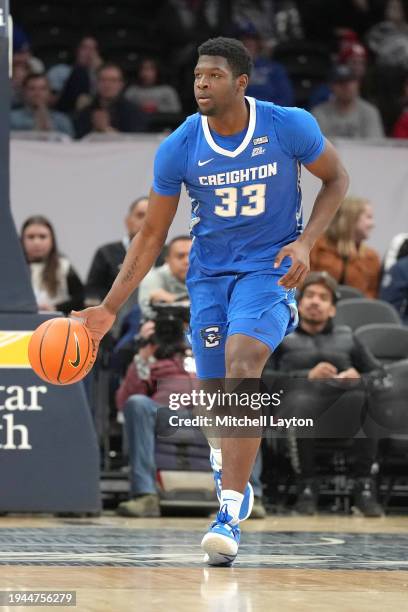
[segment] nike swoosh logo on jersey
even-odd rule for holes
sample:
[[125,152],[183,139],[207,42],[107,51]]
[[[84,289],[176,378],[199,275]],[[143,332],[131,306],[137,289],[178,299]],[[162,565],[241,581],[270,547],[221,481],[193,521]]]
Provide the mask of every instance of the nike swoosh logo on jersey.
[[211,159],[203,161],[198,160],[198,166],[200,166],[200,167],[205,165],[212,161],[213,161],[214,158],[211,158]]
[[77,368],[79,366],[80,362],[80,349],[78,339],[76,334],[74,331],[74,335],[76,347],[76,357],[75,361],[71,361],[70,359],[69,363],[75,368]]

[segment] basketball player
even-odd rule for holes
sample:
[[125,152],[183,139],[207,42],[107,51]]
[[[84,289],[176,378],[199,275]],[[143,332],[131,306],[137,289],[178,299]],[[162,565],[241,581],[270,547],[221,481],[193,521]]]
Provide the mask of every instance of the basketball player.
[[[194,76],[194,90],[199,112],[191,116],[159,146],[154,165],[154,180],[144,225],[130,246],[120,272],[102,304],[73,314],[82,317],[97,343],[110,328],[120,307],[152,267],[162,248],[177,208],[182,182],[186,186],[192,205],[191,231],[194,236],[187,282],[191,300],[191,335],[198,376],[203,379],[224,377],[236,379],[259,378],[267,360],[286,334],[297,326],[297,314],[294,293],[309,271],[309,253],[315,241],[328,226],[347,190],[348,177],[333,146],[324,139],[314,118],[300,108],[286,108],[244,97],[251,71],[251,60],[244,46],[235,39],[215,38],[200,45]],[[221,449],[212,449],[211,456],[221,508],[201,544],[211,565],[231,564],[237,554],[240,536],[239,521],[250,515],[252,494],[248,481],[260,443],[258,438],[221,438]],[[301,163],[323,182],[309,221],[302,234],[302,209],[300,185]]]

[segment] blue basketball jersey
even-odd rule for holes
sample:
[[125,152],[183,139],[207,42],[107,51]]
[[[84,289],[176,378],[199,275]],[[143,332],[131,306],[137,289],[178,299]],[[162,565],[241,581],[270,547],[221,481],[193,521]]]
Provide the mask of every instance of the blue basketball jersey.
[[[204,274],[241,273],[272,268],[275,256],[283,246],[297,239],[302,230],[302,207],[300,183],[300,166],[315,161],[323,151],[324,140],[317,123],[311,114],[302,109],[281,107],[248,97],[249,123],[245,132],[231,136],[221,136],[210,129],[207,117],[196,114],[188,117],[184,123],[160,145],[155,158],[153,190],[158,194],[173,195],[180,193],[181,183],[185,184],[192,205],[191,232],[194,236],[190,262]],[[286,270],[290,262],[287,257],[280,271]]]

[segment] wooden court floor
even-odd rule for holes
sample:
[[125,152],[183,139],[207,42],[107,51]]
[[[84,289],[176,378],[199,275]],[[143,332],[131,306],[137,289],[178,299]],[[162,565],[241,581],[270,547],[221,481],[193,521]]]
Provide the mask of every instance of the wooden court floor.
[[[271,516],[264,520],[251,520],[244,524],[239,556],[233,568],[207,568],[203,563],[199,543],[209,520],[198,518],[126,519],[108,515],[89,519],[17,516],[0,517],[0,590],[61,591],[76,591],[76,607],[62,607],[67,610],[124,612],[128,611],[250,612],[276,610],[280,612],[323,612],[408,611],[408,516],[395,516],[378,519],[322,516],[308,518]],[[21,607],[0,607],[0,610],[29,610]],[[49,610],[53,608],[37,606],[34,610]]]

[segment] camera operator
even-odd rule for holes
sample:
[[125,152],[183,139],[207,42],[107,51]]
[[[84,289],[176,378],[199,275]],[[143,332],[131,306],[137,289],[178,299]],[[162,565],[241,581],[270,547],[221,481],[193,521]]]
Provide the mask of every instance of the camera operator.
[[[156,484],[155,443],[156,423],[159,407],[166,405],[169,392],[179,392],[180,386],[188,384],[189,389],[192,376],[184,368],[186,352],[184,329],[189,313],[188,307],[168,305],[154,307],[157,314],[155,321],[149,320],[142,325],[138,339],[139,348],[127,370],[125,377],[116,393],[116,402],[118,409],[123,411],[126,433],[129,446],[129,455],[131,470],[131,499],[120,504],[117,509],[119,515],[137,517],[156,517],[160,515],[160,507]],[[165,379],[165,389],[161,389],[161,383]]]
[[191,247],[191,238],[188,236],[179,236],[172,239],[169,244],[167,254],[164,265],[151,270],[140,284],[138,298],[143,317],[149,319],[154,318],[154,311],[152,307],[155,304],[164,302],[170,304],[176,301],[187,299],[188,296],[185,281],[189,263],[189,255]]

